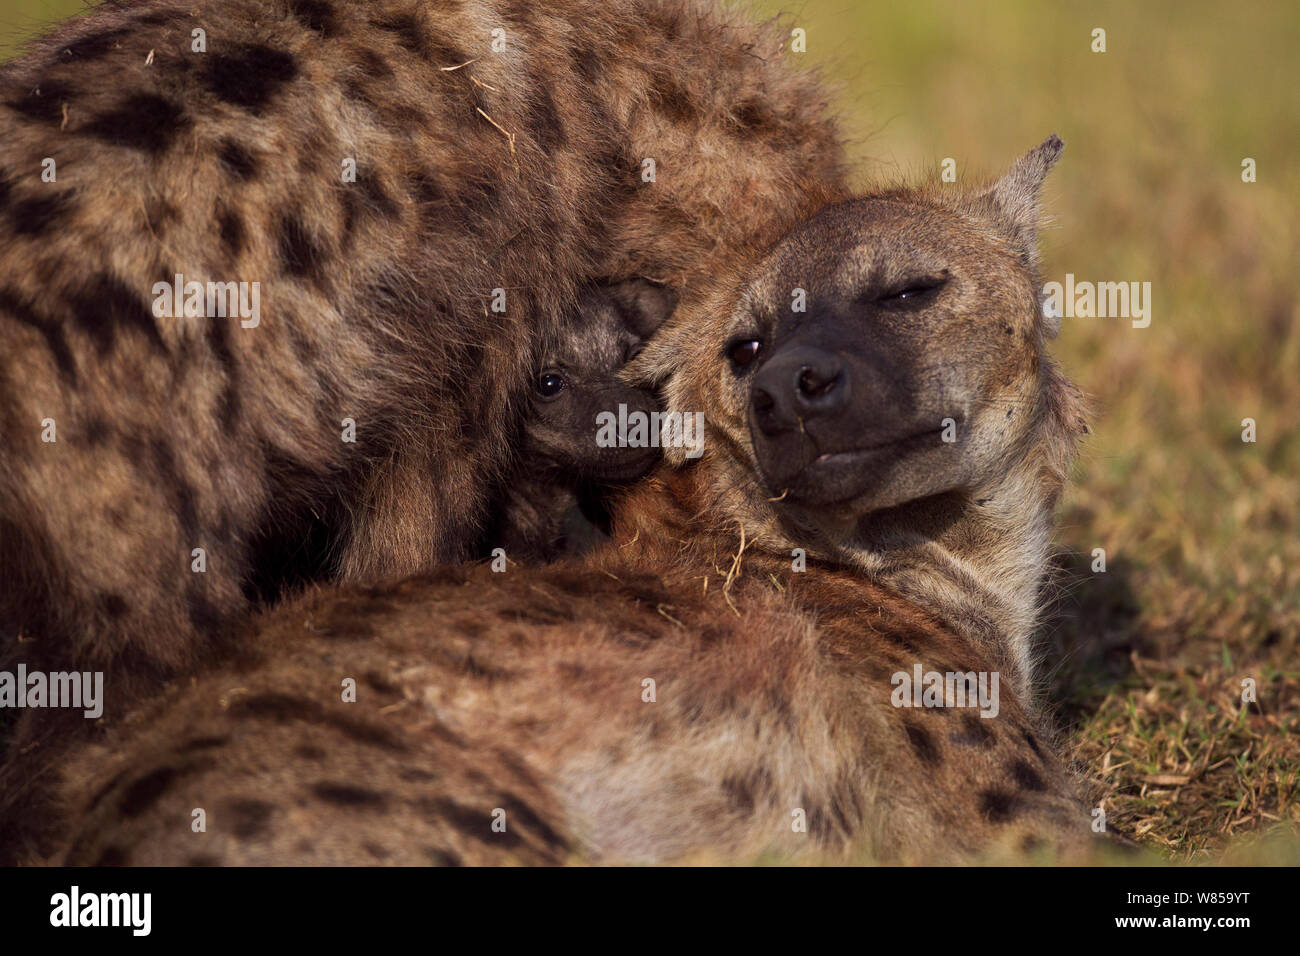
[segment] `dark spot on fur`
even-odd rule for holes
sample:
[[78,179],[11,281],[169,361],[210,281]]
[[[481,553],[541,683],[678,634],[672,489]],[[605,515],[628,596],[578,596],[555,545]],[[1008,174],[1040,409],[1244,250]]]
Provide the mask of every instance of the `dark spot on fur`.
[[543,81],[535,84],[527,115],[527,123],[534,139],[543,150],[551,152],[567,144],[568,137],[551,92]]
[[726,776],[721,783],[721,788],[738,812],[747,817],[752,815],[755,808],[754,795],[750,786],[746,781],[734,776]]
[[692,99],[678,84],[672,76],[662,71],[654,76],[650,96],[664,115],[674,122],[685,123],[692,119],[696,112]]
[[298,76],[299,69],[296,60],[288,53],[259,44],[240,44],[233,53],[208,53],[204,80],[206,86],[218,99],[258,115],[279,91]]
[[[148,459],[164,488],[171,489],[178,518],[187,541],[196,541],[199,536],[199,521],[197,503],[197,491],[182,477],[170,445],[160,438],[153,438],[147,443]],[[135,460],[139,460],[136,456],[132,456]]]
[[229,736],[211,735],[193,738],[178,748],[176,753],[181,755],[218,748],[223,746],[229,742]]
[[76,383],[77,371],[76,363],[61,324],[38,315],[30,305],[11,290],[0,288],[0,311],[8,314],[17,320],[37,330],[41,333],[61,375],[72,383]]
[[[246,840],[265,832],[276,807],[265,801],[248,798],[236,798],[227,801],[223,811],[231,818],[231,830],[236,837]],[[219,815],[216,822],[220,825],[222,821]]]
[[385,848],[373,842],[367,842],[362,845],[367,853],[374,859],[378,861],[383,861],[389,858],[390,852]]
[[519,824],[524,831],[538,838],[544,849],[553,853],[567,848],[569,842],[548,824],[529,804],[513,793],[507,792],[502,795],[503,806],[506,810],[507,827],[508,831],[512,822]]
[[327,751],[320,747],[308,744],[296,746],[293,752],[295,756],[303,759],[315,761],[322,761],[328,756]]
[[224,207],[219,210],[217,217],[219,232],[222,242],[232,257],[237,257],[242,251],[244,245],[245,233],[243,222],[236,213]]
[[[202,634],[214,634],[221,628],[226,618],[212,601],[198,589],[202,586],[195,579],[187,589],[185,597],[187,616],[194,628]],[[197,580],[202,575],[194,575]]]
[[362,192],[370,208],[375,209],[388,218],[396,218],[400,213],[400,209],[386,191],[374,170],[367,169],[359,172],[355,184]]
[[398,777],[404,781],[411,782],[425,783],[432,782],[437,779],[436,775],[428,771],[417,768],[401,768],[398,772]]
[[357,719],[336,714],[330,714],[323,720],[327,724],[355,741],[371,746],[378,747],[395,752],[405,752],[408,748],[386,728]]
[[985,723],[983,719],[973,714],[966,713],[961,716],[962,730],[950,733],[949,738],[951,742],[967,746],[974,746],[986,749],[994,745],[996,738],[994,733]]
[[128,602],[118,593],[101,593],[98,600],[99,606],[102,613],[111,620],[118,620],[127,614],[129,610]]
[[999,823],[1009,821],[1018,811],[1018,801],[1014,794],[992,789],[983,792],[980,796],[980,802],[981,812],[992,822]]
[[326,781],[322,781],[312,785],[311,792],[320,799],[341,806],[375,808],[383,807],[385,800],[383,795],[372,790],[348,784]]
[[126,29],[120,28],[89,35],[74,42],[63,48],[59,55],[61,60],[74,59],[84,61],[100,57],[114,49],[118,41],[131,33]]
[[430,847],[425,850],[430,859],[432,864],[436,866],[453,867],[458,867],[463,866],[463,860],[457,855],[453,851]]
[[14,230],[19,235],[40,236],[66,213],[71,205],[70,195],[65,192],[57,192],[50,195],[24,199],[13,203],[9,211]]
[[1013,778],[1018,786],[1025,790],[1036,792],[1044,791],[1047,787],[1040,775],[1022,760],[1016,760],[1012,766],[1011,771]]
[[106,354],[113,346],[119,331],[132,328],[141,334],[157,352],[166,354],[166,350],[149,305],[140,295],[115,275],[101,272],[91,276],[85,285],[66,295],[76,324],[91,337],[101,355]]
[[279,245],[281,262],[286,273],[293,276],[315,279],[320,278],[324,258],[324,254],[308,232],[300,217],[291,213],[283,216],[280,221],[279,232]]
[[1038,741],[1033,733],[1028,731],[1021,731],[1025,742],[1036,756],[1041,760],[1043,759],[1043,754]]
[[218,151],[218,159],[226,170],[232,175],[239,179],[247,181],[256,178],[260,170],[260,165],[258,160],[254,155],[233,139],[226,138],[221,141]]
[[364,675],[365,682],[373,689],[383,694],[395,695],[400,694],[400,688],[393,684],[377,671],[371,670]]
[[736,110],[734,116],[739,125],[746,131],[755,131],[771,124],[772,120],[771,108],[759,100],[750,100],[740,105]]
[[62,123],[63,110],[61,105],[74,97],[75,91],[69,84],[54,80],[41,80],[37,86],[18,98],[7,101],[5,105],[30,119],[43,122]]
[[161,767],[138,779],[126,788],[119,803],[119,811],[128,818],[137,817],[151,807],[170,787],[177,776],[176,768],[169,767]]
[[319,710],[319,705],[310,700],[279,693],[270,692],[248,697],[240,697],[230,704],[227,713],[233,717],[252,717],[262,719],[271,719],[282,723],[303,718]]
[[112,432],[106,420],[95,415],[87,420],[85,426],[85,439],[88,445],[97,448],[104,446],[107,442]]
[[392,76],[393,72],[391,67],[381,54],[371,49],[361,49],[356,51],[361,70],[369,79],[384,79]]
[[179,104],[156,94],[138,93],[129,96],[120,107],[97,117],[82,127],[80,131],[112,145],[136,149],[155,156],[165,152],[179,134],[190,127],[192,121]]
[[912,748],[923,763],[936,764],[939,760],[939,753],[929,732],[917,724],[907,722],[904,726],[904,731]]
[[571,65],[588,87],[594,85],[604,76],[605,68],[600,54],[585,43],[571,45],[568,49],[568,53]]
[[336,28],[334,7],[323,0],[290,0],[289,6],[292,13],[306,28],[320,32],[327,37],[334,34]]
[[92,866],[99,867],[119,867],[129,865],[130,854],[128,849],[117,846],[109,846],[103,850]]
[[228,430],[233,427],[240,413],[241,405],[238,368],[235,363],[230,340],[232,318],[211,317],[207,321],[205,335],[211,353],[225,372],[226,376],[219,400],[218,416],[223,428]]
[[378,28],[395,34],[402,46],[411,53],[422,56],[427,55],[427,45],[425,33],[413,14],[402,14],[380,21],[375,21],[373,25]]

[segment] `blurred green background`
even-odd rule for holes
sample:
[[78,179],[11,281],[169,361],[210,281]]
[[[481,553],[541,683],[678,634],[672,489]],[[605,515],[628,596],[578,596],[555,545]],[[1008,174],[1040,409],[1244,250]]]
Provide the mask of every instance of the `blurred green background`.
[[[1177,859],[1188,859],[1278,829],[1300,829],[1300,653],[1300,428],[1300,331],[1297,327],[1298,201],[1300,194],[1300,4],[1292,2],[1030,2],[808,0],[800,6],[763,3],[807,31],[807,57],[842,86],[841,108],[866,187],[875,179],[938,176],[942,158],[955,158],[961,183],[1000,173],[1013,159],[1056,130],[1068,147],[1045,192],[1053,224],[1042,233],[1045,280],[1150,281],[1154,302],[1150,328],[1134,330],[1127,319],[1065,319],[1055,353],[1096,402],[1095,424],[1066,502],[1045,642],[1049,700],[1062,719],[1062,745],[1113,825]],[[78,0],[0,0],[0,58],[43,24],[85,8]],[[1242,679],[1257,682],[1259,705],[1241,706]],[[1093,548],[1107,551],[1107,573],[1090,572]],[[1257,162],[1257,183],[1242,183],[1242,159]],[[1242,421],[1256,421],[1258,442],[1241,442]],[[1092,53],[1094,28],[1106,30],[1106,53]]]

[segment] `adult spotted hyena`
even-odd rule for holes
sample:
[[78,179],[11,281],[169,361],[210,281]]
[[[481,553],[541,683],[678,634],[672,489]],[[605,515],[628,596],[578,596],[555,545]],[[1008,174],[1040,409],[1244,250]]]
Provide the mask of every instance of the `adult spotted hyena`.
[[[1082,424],[1077,395],[1047,357],[1033,259],[1036,193],[1061,144],[1054,138],[1024,158],[992,188],[958,195],[901,189],[827,207],[707,295],[689,299],[633,366],[665,386],[671,411],[706,415],[705,453],[695,461],[669,448],[674,463],[635,489],[615,510],[616,538],[584,563],[506,572],[461,568],[381,587],[316,593],[273,614],[243,646],[246,656],[147,709],[65,767],[63,860],[76,863],[460,862],[754,858],[760,851],[918,861],[968,860],[1001,848],[1078,853],[1090,845],[1089,818],[1038,730],[1024,686],[1019,624],[1033,600],[1029,571]],[[937,691],[907,686],[917,671],[945,675]],[[206,833],[192,832],[193,809],[206,810]],[[945,418],[956,422],[955,442],[944,441]]]
[[839,143],[817,80],[787,63],[788,28],[755,24],[706,0],[374,0],[214,0],[206,4],[144,0],[107,4],[68,23],[0,71],[0,249],[0,637],[10,652],[42,667],[117,668],[112,693],[189,669],[205,644],[251,605],[300,578],[374,579],[461,557],[480,529],[486,496],[510,456],[535,344],[557,328],[582,283],[640,276],[686,287],[752,234],[768,234],[840,181]]

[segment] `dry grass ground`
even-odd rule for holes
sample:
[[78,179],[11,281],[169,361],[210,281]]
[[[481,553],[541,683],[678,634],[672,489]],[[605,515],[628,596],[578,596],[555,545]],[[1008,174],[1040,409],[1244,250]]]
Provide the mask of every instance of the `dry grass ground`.
[[[1056,354],[1096,401],[1096,424],[1062,513],[1062,556],[1053,585],[1056,606],[1044,639],[1051,699],[1061,717],[1063,744],[1116,827],[1172,860],[1246,859],[1300,861],[1295,843],[1268,839],[1273,831],[1300,832],[1300,433],[1300,325],[1297,321],[1299,156],[1300,6],[1276,2],[1015,2],[809,0],[764,6],[787,11],[808,33],[808,56],[845,84],[844,111],[871,173],[882,176],[937,176],[941,158],[953,157],[961,177],[994,173],[1055,130],[1069,146],[1047,189],[1055,226],[1043,234],[1046,279],[1152,282],[1151,327],[1137,330],[1125,319],[1066,319]],[[12,37],[82,7],[76,0],[5,0],[0,15],[0,57],[13,50]],[[1107,53],[1091,53],[1091,31],[1106,29]],[[1258,182],[1241,182],[1244,157],[1257,160]],[[1258,704],[1242,705],[1242,680],[1257,685]],[[1094,548],[1106,549],[1107,571],[1090,571]],[[1243,444],[1241,421],[1256,421],[1258,441]]]

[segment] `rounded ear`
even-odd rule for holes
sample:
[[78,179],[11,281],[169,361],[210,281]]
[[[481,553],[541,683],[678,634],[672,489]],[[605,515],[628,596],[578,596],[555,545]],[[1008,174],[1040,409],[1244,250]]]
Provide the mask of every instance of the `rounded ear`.
[[1064,148],[1064,142],[1054,133],[1048,139],[1016,161],[1008,172],[990,188],[975,198],[976,212],[991,220],[1011,239],[1024,259],[1030,263],[1036,262],[1036,235],[1039,223],[1041,187],[1048,173],[1058,160]]
[[644,340],[650,337],[674,311],[678,301],[678,294],[669,287],[653,283],[646,279],[635,278],[600,287],[618,305],[627,329],[639,339]]

